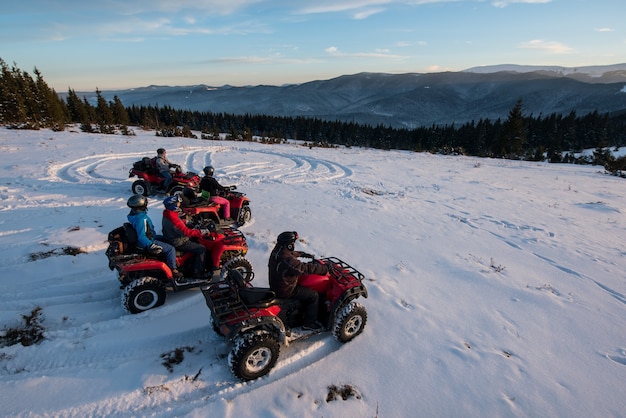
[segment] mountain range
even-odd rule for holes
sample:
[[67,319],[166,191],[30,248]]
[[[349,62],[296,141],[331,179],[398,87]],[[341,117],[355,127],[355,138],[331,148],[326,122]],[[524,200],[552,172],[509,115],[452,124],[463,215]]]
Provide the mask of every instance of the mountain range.
[[[573,112],[582,115],[595,111],[602,113],[626,111],[626,63],[617,65],[578,67],[503,65],[476,67],[457,72],[388,74],[384,73],[361,73],[291,85],[221,86],[200,85],[186,86],[151,86],[122,90],[101,91],[102,96],[108,100],[118,97],[125,106],[155,105],[202,112],[241,114],[260,114],[291,117],[305,117],[411,129],[421,126],[459,124],[482,119],[505,119],[517,100],[522,99],[524,115],[545,116],[555,113],[565,115]],[[94,101],[96,92],[76,92],[80,96]]]

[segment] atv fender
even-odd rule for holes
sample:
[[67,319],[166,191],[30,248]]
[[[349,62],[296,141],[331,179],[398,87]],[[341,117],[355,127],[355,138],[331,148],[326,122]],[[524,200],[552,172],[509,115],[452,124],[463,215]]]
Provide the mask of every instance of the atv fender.
[[330,327],[334,323],[337,313],[341,308],[349,303],[353,300],[361,296],[367,299],[368,295],[367,290],[363,284],[345,290],[343,294],[333,303],[329,310],[328,327]]
[[237,336],[254,329],[262,329],[269,332],[280,342],[284,344],[288,344],[286,329],[283,323],[279,318],[272,316],[264,316],[253,318],[243,321],[230,329],[228,335],[225,337],[231,342],[235,340]]

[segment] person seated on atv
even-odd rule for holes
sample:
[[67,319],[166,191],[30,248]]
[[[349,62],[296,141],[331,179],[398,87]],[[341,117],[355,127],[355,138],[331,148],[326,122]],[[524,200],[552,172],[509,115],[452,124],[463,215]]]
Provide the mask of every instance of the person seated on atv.
[[212,166],[207,166],[203,168],[204,176],[200,182],[200,187],[203,197],[208,193],[209,201],[214,202],[222,206],[222,217],[227,221],[232,221],[230,214],[230,201],[219,194],[228,192],[230,189],[219,184],[219,182],[213,177],[214,169]]
[[189,187],[185,187],[182,192],[182,195],[179,195],[181,199],[181,207],[185,208],[187,207],[204,206],[208,205],[208,201],[205,200],[198,197],[196,193],[193,189]]
[[278,235],[276,245],[272,251],[268,262],[269,272],[269,285],[279,298],[296,299],[301,301],[304,306],[304,319],[302,329],[317,330],[321,328],[320,324],[316,322],[318,313],[319,295],[316,291],[298,284],[298,277],[305,274],[313,274],[324,275],[328,273],[328,267],[316,261],[304,262],[300,261],[297,257],[313,258],[313,256],[303,252],[295,251],[295,242],[298,238],[297,231],[286,231]]
[[148,199],[142,195],[136,194],[128,198],[127,205],[131,210],[127,217],[129,222],[137,233],[137,248],[151,255],[158,255],[162,253],[165,255],[166,263],[171,270],[175,279],[180,279],[184,275],[177,269],[175,248],[171,245],[159,239],[162,237],[157,236],[152,222],[147,213]]
[[192,238],[201,238],[203,234],[209,232],[198,229],[189,229],[180,218],[180,206],[181,200],[178,194],[165,198],[163,202],[165,207],[162,219],[162,228],[164,240],[173,246],[178,250],[185,252],[189,252],[194,254],[194,279],[199,280],[204,279],[204,273],[206,252],[206,248],[202,245],[192,240]]
[[167,158],[167,151],[163,148],[158,148],[157,151],[157,156],[155,162],[156,166],[156,170],[159,174],[165,178],[165,180],[162,186],[163,190],[167,190],[172,180],[172,176],[170,170],[172,168],[180,169],[179,165],[171,163]]

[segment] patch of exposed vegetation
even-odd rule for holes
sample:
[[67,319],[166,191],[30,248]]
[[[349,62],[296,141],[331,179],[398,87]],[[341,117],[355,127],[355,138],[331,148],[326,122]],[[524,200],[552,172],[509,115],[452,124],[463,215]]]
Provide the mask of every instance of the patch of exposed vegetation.
[[42,324],[43,320],[42,308],[38,306],[33,309],[29,315],[22,315],[24,322],[23,326],[12,327],[4,329],[0,341],[0,346],[9,346],[17,344],[21,344],[24,346],[29,346],[41,342],[44,338],[45,329]]
[[59,248],[47,251],[38,252],[29,254],[29,260],[34,261],[56,256],[66,255],[70,255],[75,256],[82,253],[86,253],[87,252],[78,247],[67,246],[65,247]]
[[351,398],[360,399],[362,398],[361,394],[351,385],[345,384],[341,386],[332,385],[328,387],[328,393],[326,398],[326,402],[329,402],[337,400],[340,398],[343,400],[347,400]]
[[162,365],[171,373],[173,370],[174,365],[180,364],[184,359],[184,353],[187,352],[191,353],[195,348],[187,346],[185,347],[179,347],[170,352],[161,354],[161,358],[163,359]]

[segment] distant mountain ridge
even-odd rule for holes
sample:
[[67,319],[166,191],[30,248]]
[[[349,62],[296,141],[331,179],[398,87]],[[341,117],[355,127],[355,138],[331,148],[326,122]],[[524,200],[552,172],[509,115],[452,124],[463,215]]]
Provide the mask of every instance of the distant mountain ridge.
[[[459,124],[474,120],[506,118],[517,100],[522,98],[524,115],[568,114],[573,111],[580,115],[596,111],[601,113],[626,111],[626,64],[572,68],[553,66],[526,66],[507,64],[494,66],[476,67],[458,72],[389,74],[383,73],[362,73],[292,85],[276,86],[263,85],[239,87],[229,86],[214,87],[206,85],[184,86],[152,86],[123,90],[100,92],[108,100],[112,100],[116,94],[125,106],[155,105],[204,112],[242,114],[261,114],[292,117],[298,116],[367,124],[411,128],[434,125]],[[94,98],[96,93],[76,92],[81,97]]]

